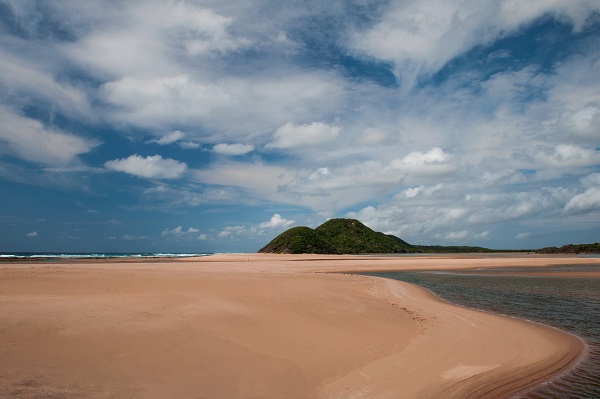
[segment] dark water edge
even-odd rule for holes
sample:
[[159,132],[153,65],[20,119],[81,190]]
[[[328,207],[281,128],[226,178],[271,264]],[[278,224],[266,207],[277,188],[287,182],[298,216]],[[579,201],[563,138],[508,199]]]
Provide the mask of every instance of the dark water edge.
[[[368,275],[399,280],[420,285],[446,300],[460,305],[539,322],[553,326],[574,334],[584,339],[589,347],[588,355],[572,372],[546,383],[532,391],[513,397],[527,399],[600,399],[600,278],[514,276],[510,275],[498,275],[497,270],[482,270],[466,272],[402,272],[368,273]],[[600,265],[583,266],[579,265],[575,266],[565,265],[543,269],[550,271],[600,271]],[[531,268],[512,268],[511,272],[528,272]]]

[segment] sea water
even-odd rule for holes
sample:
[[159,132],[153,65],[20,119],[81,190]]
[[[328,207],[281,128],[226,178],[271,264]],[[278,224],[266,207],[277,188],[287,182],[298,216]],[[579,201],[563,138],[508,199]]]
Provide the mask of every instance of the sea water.
[[[469,307],[522,318],[547,324],[575,334],[584,339],[589,344],[589,353],[576,369],[564,376],[544,384],[533,391],[515,397],[531,399],[600,399],[600,278],[514,276],[509,273],[532,271],[529,267],[498,270],[481,270],[455,273],[421,272],[368,273],[370,275],[400,280],[420,285],[448,301]],[[579,266],[563,266],[543,268],[549,271],[600,271],[600,265]]]
[[116,259],[139,258],[179,258],[205,256],[212,255],[212,253],[58,253],[16,252],[4,252],[0,254],[0,263],[4,260],[8,261],[13,260],[42,260],[95,259]]

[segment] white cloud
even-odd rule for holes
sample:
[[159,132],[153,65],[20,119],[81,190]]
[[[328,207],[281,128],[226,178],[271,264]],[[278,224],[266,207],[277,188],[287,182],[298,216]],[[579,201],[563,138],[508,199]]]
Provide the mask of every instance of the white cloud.
[[577,136],[585,138],[596,139],[600,136],[600,108],[592,106],[587,106],[587,107],[574,111],[565,112],[562,119],[562,124],[568,131]]
[[255,147],[253,145],[236,143],[237,144],[232,144],[220,143],[222,144],[217,144],[213,146],[213,152],[225,155],[244,155],[253,151],[254,151]]
[[[230,34],[229,27],[234,21],[232,17],[226,17],[211,9],[186,2],[173,3],[169,2],[150,1],[148,2],[131,2],[115,7],[108,5],[99,13],[104,19],[96,23],[96,28],[90,32],[81,40],[66,47],[69,54],[83,64],[97,68],[99,73],[107,73],[115,75],[136,73],[142,71],[166,70],[173,67],[174,62],[168,56],[176,51],[182,56],[192,57],[207,56],[235,51],[249,44],[248,39]],[[74,6],[63,6],[59,10],[69,12]]]
[[219,232],[217,236],[220,238],[224,238],[234,236],[238,236],[242,235],[248,231],[249,230],[245,227],[240,225],[235,225],[237,226],[228,226]]
[[[273,129],[291,117],[304,118],[308,115],[322,115],[331,109],[331,103],[335,104],[341,93],[341,82],[336,78],[327,74],[311,73],[291,73],[285,76],[256,77],[252,79],[225,77],[216,81],[196,76],[192,72],[156,76],[126,75],[104,84],[100,92],[105,101],[117,107],[111,114],[111,118],[144,127],[159,127],[177,123],[200,124],[219,131],[213,138],[241,138],[248,133]],[[292,97],[289,93],[296,93]]]
[[411,183],[417,181],[434,181],[447,179],[457,169],[452,163],[452,157],[438,147],[425,152],[414,151],[401,158],[391,160],[388,165],[378,161],[367,161],[334,168],[322,167],[315,169],[295,169],[260,163],[224,163],[205,170],[197,170],[193,172],[195,180],[203,183],[240,188],[249,195],[244,196],[244,201],[255,200],[256,196],[263,199],[291,204],[297,204],[321,211],[332,211],[391,193],[402,183]]
[[160,145],[166,145],[174,143],[185,137],[185,133],[182,132],[178,130],[174,131],[172,131],[166,134],[159,138],[151,140],[148,142],[155,143],[156,143]]
[[590,187],[583,192],[572,197],[569,201],[564,207],[564,211],[569,214],[586,213],[594,211],[600,211],[600,187]]
[[432,175],[446,175],[451,173],[457,168],[449,162],[451,157],[440,148],[435,147],[424,153],[419,151],[414,151],[402,158],[393,160],[391,163],[391,167],[398,170],[409,172],[413,175],[423,176]]
[[527,191],[496,193],[488,193],[488,188],[479,193],[480,187],[476,182],[468,188],[461,182],[451,182],[438,187],[432,186],[419,187],[415,196],[406,196],[406,190],[392,199],[377,206],[367,206],[355,212],[350,212],[347,216],[357,218],[375,230],[390,233],[416,244],[430,244],[445,240],[450,241],[461,240],[467,244],[488,239],[492,236],[497,237],[496,231],[506,223],[517,220],[522,224],[538,220],[555,220],[561,217],[563,207],[573,195],[574,191],[558,187]]
[[59,130],[46,128],[41,122],[21,116],[5,108],[0,105],[0,142],[5,142],[5,150],[0,149],[0,153],[7,150],[22,159],[40,164],[52,166],[66,166],[77,161],[79,155],[87,153],[99,144],[97,141],[83,138],[66,133]]
[[184,149],[196,149],[200,148],[200,144],[192,141],[181,141],[186,135],[185,133],[179,130],[175,130],[167,133],[162,136],[158,138],[147,141],[147,143],[155,143],[161,145],[167,145],[175,143],[180,147]]
[[36,237],[38,236],[38,232],[36,231],[32,232],[30,232],[25,235],[28,237]]
[[478,45],[484,45],[509,34],[531,21],[549,14],[573,23],[575,30],[581,29],[588,16],[600,11],[600,5],[594,0],[576,0],[568,2],[557,0],[514,1],[480,0],[455,1],[443,0],[410,0],[401,2],[390,2],[379,23],[357,32],[350,38],[350,46],[357,51],[376,58],[394,62],[396,75],[403,78],[404,84],[412,87],[419,75],[434,73],[453,58]]
[[177,237],[183,237],[187,235],[194,235],[200,231],[201,230],[195,229],[197,228],[190,227],[186,230],[184,230],[182,226],[178,226],[172,229],[166,229],[161,232],[161,236],[166,237],[170,236]]
[[309,146],[315,146],[330,142],[336,138],[341,130],[339,126],[332,126],[319,122],[314,122],[310,124],[296,125],[292,122],[288,122],[276,130],[273,136],[274,140],[266,145],[267,148],[278,148],[285,149]]
[[172,159],[164,159],[159,155],[143,157],[136,154],[125,158],[105,162],[105,167],[110,170],[127,173],[135,176],[154,179],[174,179],[182,176],[187,168],[186,164]]
[[234,162],[228,162],[215,165],[210,168],[202,170],[195,170],[192,174],[195,180],[204,184],[233,187],[243,189],[246,194],[243,199],[246,201],[255,201],[257,197],[263,199],[287,202],[286,196],[278,189],[283,185],[289,182],[293,179],[295,172],[282,166],[267,165],[261,162],[248,163]]
[[594,149],[568,144],[559,144],[552,149],[550,153],[539,153],[536,157],[542,166],[561,167],[581,167],[590,166],[600,163],[600,152]]
[[[27,98],[32,97],[50,104],[69,115],[92,117],[90,110],[91,109],[87,94],[84,90],[73,85],[68,82],[61,82],[56,80],[53,75],[59,71],[53,71],[51,63],[38,63],[34,57],[44,57],[49,49],[39,49],[29,60],[27,54],[14,55],[0,48],[0,87],[2,91],[2,97],[8,98],[10,103],[22,103]],[[47,67],[49,70],[42,69]]]
[[261,223],[258,227],[262,229],[281,228],[289,226],[295,223],[295,221],[282,218],[280,214],[274,214],[269,221]]

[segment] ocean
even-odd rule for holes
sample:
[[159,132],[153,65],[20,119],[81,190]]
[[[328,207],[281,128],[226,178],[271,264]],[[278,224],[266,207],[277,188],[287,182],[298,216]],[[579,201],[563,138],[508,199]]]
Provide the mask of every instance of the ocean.
[[[395,279],[420,285],[446,300],[460,305],[539,322],[553,326],[577,335],[585,340],[589,346],[589,354],[575,370],[562,377],[546,383],[533,391],[514,397],[526,399],[600,399],[600,278],[514,276],[509,273],[531,271],[531,268],[514,268],[498,270],[482,270],[463,272],[413,272],[369,273],[369,275]],[[565,265],[545,268],[543,270],[568,271],[600,271],[600,265],[578,266]]]
[[53,253],[21,252],[2,252],[0,255],[0,262],[14,260],[49,260],[72,259],[107,259],[118,258],[122,259],[131,258],[179,258],[205,256],[213,255],[213,253],[59,253],[61,252]]

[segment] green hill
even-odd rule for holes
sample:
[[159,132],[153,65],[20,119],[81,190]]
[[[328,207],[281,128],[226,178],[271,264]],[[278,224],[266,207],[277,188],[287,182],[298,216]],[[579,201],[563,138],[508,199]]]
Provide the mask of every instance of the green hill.
[[332,219],[314,229],[306,227],[296,227],[288,230],[278,236],[257,252],[266,253],[288,253],[295,254],[302,253],[335,254],[392,253],[414,252],[413,247],[399,238],[374,231],[355,219]]
[[335,246],[319,233],[308,227],[301,226],[292,228],[284,232],[275,238],[264,247],[257,252],[262,253],[283,253],[298,254],[307,253],[330,254],[338,254]]
[[372,230],[359,221],[354,219],[332,219],[315,228],[315,231],[319,233],[332,243],[339,253],[346,254],[373,253],[404,253],[411,249],[410,245],[396,237],[383,234]]

